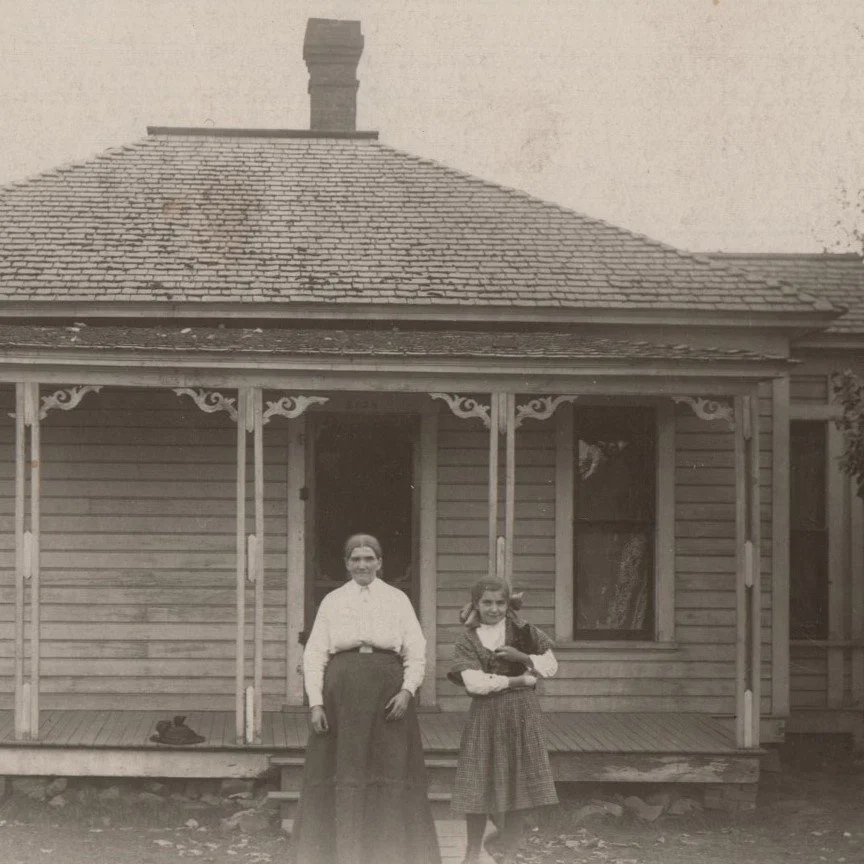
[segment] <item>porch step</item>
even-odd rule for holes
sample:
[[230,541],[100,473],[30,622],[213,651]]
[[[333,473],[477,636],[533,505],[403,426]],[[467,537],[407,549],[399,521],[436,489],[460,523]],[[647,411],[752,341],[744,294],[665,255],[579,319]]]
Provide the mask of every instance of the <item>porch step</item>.
[[[268,799],[279,802],[283,829],[290,832],[292,827],[297,803],[300,797],[304,764],[304,757],[293,755],[272,755],[269,761],[271,765],[279,769],[280,777],[280,789],[268,793]],[[436,820],[451,819],[450,809],[451,793],[457,765],[457,759],[437,756],[430,756],[425,759],[429,788],[428,797]]]

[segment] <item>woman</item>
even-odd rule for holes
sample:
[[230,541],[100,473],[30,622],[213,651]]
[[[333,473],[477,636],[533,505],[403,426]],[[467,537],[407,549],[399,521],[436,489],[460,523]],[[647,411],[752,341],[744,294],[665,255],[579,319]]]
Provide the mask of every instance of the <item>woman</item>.
[[491,818],[499,830],[490,840],[503,854],[503,862],[514,862],[521,839],[526,810],[558,803],[543,733],[539,703],[534,690],[538,678],[552,677],[558,670],[550,639],[545,633],[516,615],[522,599],[512,595],[508,583],[494,577],[479,580],[471,589],[470,602],[462,611],[466,630],[454,647],[454,663],[447,677],[466,688],[472,699],[469,717],[463,730],[452,802],[453,811],[465,813],[467,842],[464,864],[478,864],[487,818]]
[[423,751],[413,699],[425,671],[425,640],[407,595],[377,578],[383,564],[380,543],[371,535],[357,534],[345,541],[344,558],[350,581],[324,597],[305,648],[303,665],[306,691],[311,709],[311,732],[307,746],[303,787],[294,833],[296,864],[438,864],[440,856],[429,802]]

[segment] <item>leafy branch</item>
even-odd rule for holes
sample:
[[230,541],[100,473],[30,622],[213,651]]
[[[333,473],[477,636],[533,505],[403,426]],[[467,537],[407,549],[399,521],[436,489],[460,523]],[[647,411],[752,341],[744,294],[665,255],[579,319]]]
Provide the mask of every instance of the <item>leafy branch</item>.
[[839,461],[840,469],[856,483],[858,497],[864,498],[864,380],[850,370],[846,370],[831,375],[832,401],[841,407],[842,413],[835,421],[837,428],[843,433],[844,449]]

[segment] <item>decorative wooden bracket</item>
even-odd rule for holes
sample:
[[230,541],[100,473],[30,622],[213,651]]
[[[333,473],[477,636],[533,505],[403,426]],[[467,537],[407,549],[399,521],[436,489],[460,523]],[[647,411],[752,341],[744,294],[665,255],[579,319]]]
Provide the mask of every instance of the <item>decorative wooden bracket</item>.
[[735,419],[733,406],[728,403],[718,400],[687,396],[673,396],[672,400],[677,404],[683,403],[689,405],[696,416],[701,419],[709,421],[718,420],[726,422],[730,430],[735,430]]
[[[69,411],[75,408],[82,400],[84,396],[91,392],[96,393],[102,389],[102,385],[80,385],[65,389],[59,389],[53,393],[41,397],[41,405],[39,409],[39,419],[45,419],[49,412],[54,409]],[[25,425],[31,426],[35,418],[35,407],[27,401],[25,405]],[[8,416],[15,418],[15,412],[10,412]]]
[[199,388],[172,388],[178,396],[188,396],[193,399],[198,408],[207,413],[215,413],[221,411],[227,412],[232,420],[236,422],[239,416],[236,404],[236,398],[224,396],[216,391],[209,391]]
[[474,398],[461,396],[457,394],[437,393],[429,393],[429,397],[446,402],[452,413],[461,419],[470,419],[475,418],[479,419],[487,429],[491,428],[490,405],[480,403]]
[[267,407],[263,414],[263,422],[267,424],[272,416],[282,416],[292,420],[299,417],[313,404],[324,404],[329,401],[329,397],[297,395],[298,396],[284,396],[275,401],[267,402]]
[[517,429],[526,419],[533,419],[542,421],[550,418],[561,404],[574,402],[578,399],[579,395],[561,395],[554,396],[537,397],[516,407],[515,425]]

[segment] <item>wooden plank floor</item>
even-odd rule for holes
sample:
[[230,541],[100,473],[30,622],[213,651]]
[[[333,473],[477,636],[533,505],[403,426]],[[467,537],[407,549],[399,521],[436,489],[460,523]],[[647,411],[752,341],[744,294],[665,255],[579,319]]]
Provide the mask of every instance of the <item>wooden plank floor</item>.
[[[726,754],[736,752],[734,737],[722,722],[702,715],[661,713],[573,713],[544,714],[547,743],[551,753],[605,753]],[[167,712],[119,711],[64,711],[48,710],[41,713],[39,740],[15,742],[10,711],[0,712],[0,746],[32,745],[85,748],[163,748],[149,740],[157,721],[168,718]],[[195,712],[187,715],[187,724],[206,739],[204,743],[186,749],[238,749],[291,750],[305,747],[308,730],[306,712],[269,712],[265,715],[261,744],[239,745],[235,742],[233,712]],[[424,748],[431,751],[457,751],[464,718],[463,714],[430,712],[419,715]]]

